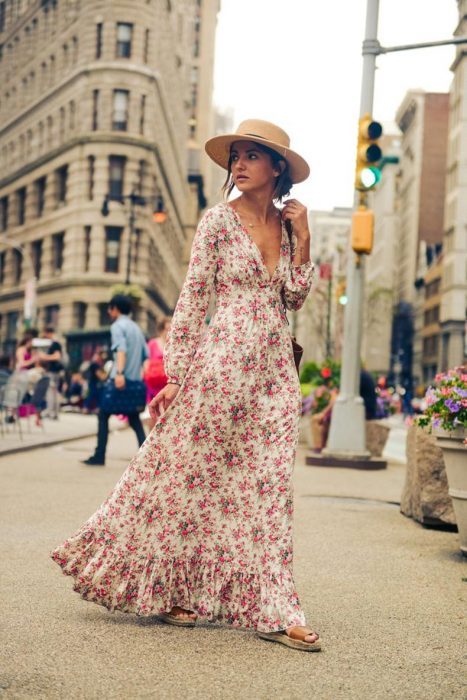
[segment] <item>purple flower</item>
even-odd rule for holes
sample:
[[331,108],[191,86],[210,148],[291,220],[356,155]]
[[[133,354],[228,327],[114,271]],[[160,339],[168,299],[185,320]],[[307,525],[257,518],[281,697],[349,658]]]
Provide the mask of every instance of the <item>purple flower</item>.
[[455,388],[454,386],[454,390],[460,397],[464,398],[467,398],[467,390],[461,388],[457,386]]
[[434,428],[438,428],[439,427],[441,423],[441,419],[437,418],[432,421],[432,425]]
[[461,406],[460,402],[458,402],[452,399],[448,399],[444,401],[444,405],[449,409],[451,413],[456,413],[460,410]]

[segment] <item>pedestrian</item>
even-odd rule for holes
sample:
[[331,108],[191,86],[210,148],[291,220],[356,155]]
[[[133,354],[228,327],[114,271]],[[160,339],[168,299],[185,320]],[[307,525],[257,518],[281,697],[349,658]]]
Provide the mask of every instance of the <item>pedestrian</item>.
[[60,399],[59,391],[61,375],[64,366],[62,361],[63,357],[63,349],[61,344],[55,336],[55,330],[53,326],[48,326],[44,328],[43,336],[44,340],[49,341],[45,351],[38,351],[38,359],[45,368],[50,381],[46,400],[47,406],[45,415],[49,418],[54,419],[58,419]]
[[[289,138],[283,130],[267,121],[247,120],[233,134],[214,137],[206,143],[207,154],[227,171],[226,200],[206,212],[195,235],[188,272],[175,311],[164,355],[168,384],[151,402],[150,411],[157,421],[153,431],[105,503],[76,534],[55,550],[52,557],[75,581],[75,589],[85,598],[110,608],[142,615],[159,614],[166,623],[193,628],[198,616],[238,627],[255,629],[260,637],[306,651],[320,650],[319,636],[306,626],[292,576],[292,477],[301,408],[301,396],[285,309],[300,309],[311,287],[313,267],[309,256],[310,238],[306,208],[295,199],[287,199],[281,211],[278,206],[294,184],[306,179],[310,170],[302,157],[289,148]],[[217,294],[216,310],[206,331],[204,322],[212,290]],[[227,200],[235,185],[241,193],[235,200]],[[287,221],[294,231],[289,237]]]
[[36,360],[34,356],[33,343],[34,336],[30,333],[26,332],[18,344],[15,355],[15,371],[25,371],[34,367]]
[[[148,354],[145,338],[141,330],[135,322],[128,317],[131,310],[131,302],[128,297],[119,294],[112,297],[109,303],[108,312],[112,320],[111,331],[111,347],[114,357],[113,365],[110,375],[111,388],[117,392],[122,391],[132,382],[140,382],[144,389],[141,379],[143,364]],[[94,454],[82,463],[92,466],[101,466],[105,465],[105,459],[109,428],[109,419],[113,411],[111,406],[103,405],[103,400],[101,399],[98,417],[98,427],[97,444]],[[129,424],[135,433],[140,447],[146,438],[138,411],[134,409],[117,411],[127,416]],[[119,398],[115,392],[115,399]],[[112,404],[112,398],[108,403]]]
[[360,375],[360,382],[359,393],[363,400],[365,408],[365,416],[366,420],[373,420],[377,418],[377,398],[375,382],[372,375],[365,368],[361,368]]
[[87,390],[84,402],[84,411],[89,413],[98,411],[99,398],[103,383],[107,378],[107,374],[104,368],[105,363],[107,359],[107,353],[103,350],[97,350],[92,357],[91,361],[85,371],[85,375],[87,380]]
[[165,317],[159,321],[157,328],[157,336],[148,340],[148,348],[149,356],[145,363],[144,370],[144,379],[147,389],[147,400],[148,404],[167,384],[167,377],[165,373],[163,357],[168,335],[171,325],[171,318]]

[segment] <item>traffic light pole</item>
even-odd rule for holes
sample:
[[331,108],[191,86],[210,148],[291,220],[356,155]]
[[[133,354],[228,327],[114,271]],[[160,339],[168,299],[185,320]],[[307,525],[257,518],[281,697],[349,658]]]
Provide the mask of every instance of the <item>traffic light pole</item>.
[[[340,392],[333,407],[328,444],[322,455],[328,457],[337,457],[357,460],[368,459],[370,455],[366,448],[365,431],[365,411],[364,404],[359,392],[360,382],[360,352],[362,335],[364,290],[364,255],[356,255],[350,250],[347,275],[348,301],[345,308],[344,331],[344,343],[342,357]],[[367,0],[367,8],[365,34],[363,45],[363,63],[360,108],[360,117],[373,113],[374,88],[376,59],[380,47],[377,37],[379,6],[379,0]],[[362,195],[356,195],[355,210],[362,202]]]

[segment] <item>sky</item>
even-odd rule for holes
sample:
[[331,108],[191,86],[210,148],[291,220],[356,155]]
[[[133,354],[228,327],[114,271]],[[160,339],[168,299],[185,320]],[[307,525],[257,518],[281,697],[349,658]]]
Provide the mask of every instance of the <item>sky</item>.
[[[336,206],[351,206],[353,198],[353,182],[362,66],[361,49],[365,26],[366,0],[221,0],[221,10],[218,17],[214,74],[214,103],[222,110],[233,109],[235,126],[245,118],[261,118],[277,123],[289,133],[292,145],[311,165],[311,177],[304,183],[295,187],[292,194],[313,209],[331,209]],[[394,116],[407,91],[413,89],[440,92],[448,92],[452,77],[449,67],[455,55],[455,47],[449,46],[378,56],[373,117],[382,123],[386,133],[397,131]],[[456,0],[380,0],[378,38],[383,47],[451,38],[458,19]]]

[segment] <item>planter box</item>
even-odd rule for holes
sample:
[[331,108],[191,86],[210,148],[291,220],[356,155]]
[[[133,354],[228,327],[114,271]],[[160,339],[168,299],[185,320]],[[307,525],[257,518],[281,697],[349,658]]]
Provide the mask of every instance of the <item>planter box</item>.
[[449,487],[449,494],[452,499],[456,520],[458,527],[460,539],[460,547],[463,554],[467,557],[467,446],[463,444],[467,433],[463,428],[458,428],[450,432],[445,430],[437,429],[433,431],[438,446],[442,451]]
[[442,450],[437,444],[435,437],[415,424],[409,428],[407,438],[407,466],[406,479],[401,498],[401,505],[400,509],[403,514],[416,520],[426,526],[447,528],[451,530],[456,523],[456,519],[451,498],[448,491],[448,484]]
[[366,447],[372,457],[381,457],[389,435],[390,429],[388,426],[374,420],[372,421],[366,421]]

